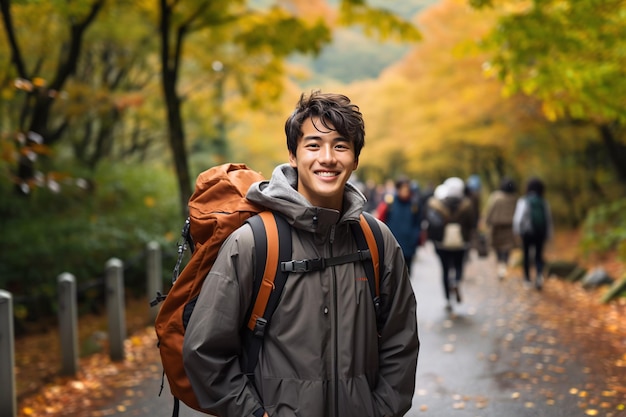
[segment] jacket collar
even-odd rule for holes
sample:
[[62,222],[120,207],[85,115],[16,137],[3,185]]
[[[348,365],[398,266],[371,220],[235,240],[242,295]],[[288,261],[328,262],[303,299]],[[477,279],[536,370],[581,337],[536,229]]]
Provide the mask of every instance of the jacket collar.
[[253,184],[247,194],[247,198],[252,202],[260,205],[283,215],[292,226],[315,233],[321,233],[325,235],[330,227],[339,223],[358,221],[366,200],[362,193],[352,184],[347,183],[344,191],[343,212],[332,209],[314,206],[296,190],[298,179],[297,170],[287,164],[282,164],[275,168],[270,179]]

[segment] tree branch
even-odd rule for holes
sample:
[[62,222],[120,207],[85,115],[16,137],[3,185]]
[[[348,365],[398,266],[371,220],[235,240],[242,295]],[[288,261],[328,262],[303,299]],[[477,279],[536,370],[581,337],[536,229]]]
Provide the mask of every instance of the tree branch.
[[22,56],[15,34],[10,7],[10,0],[0,0],[0,10],[2,14],[5,30],[9,43],[11,51],[11,59],[18,73],[19,77],[26,79],[29,78]]

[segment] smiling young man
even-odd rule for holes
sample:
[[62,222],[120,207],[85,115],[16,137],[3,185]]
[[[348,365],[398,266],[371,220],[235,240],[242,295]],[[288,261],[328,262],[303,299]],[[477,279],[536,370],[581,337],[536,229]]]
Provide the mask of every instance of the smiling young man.
[[316,116],[315,118],[308,118],[302,123],[301,130],[302,134],[294,149],[290,148],[289,158],[291,167],[295,168],[298,174],[298,180],[297,189],[312,205],[341,210],[343,201],[344,187],[351,174],[357,167],[358,161],[355,155],[355,144],[338,132],[324,120]]
[[[270,326],[266,330],[252,384],[242,370],[246,351],[241,329],[247,317],[253,291],[254,243],[251,228],[245,224],[228,238],[206,280],[187,328],[184,345],[185,368],[201,406],[217,416],[379,417],[404,415],[411,407],[419,347],[415,300],[401,249],[387,227],[379,221],[384,241],[384,272],[380,279],[381,309],[375,312],[363,264],[359,262],[342,264],[315,271],[290,273]],[[355,253],[358,249],[349,225],[359,221],[366,198],[347,181],[357,166],[365,135],[363,119],[358,107],[343,95],[314,92],[308,96],[303,95],[285,125],[290,162],[275,169],[270,180],[254,184],[247,194],[249,200],[281,214],[292,227],[292,259],[330,258]],[[377,328],[377,317],[381,318],[382,326]]]

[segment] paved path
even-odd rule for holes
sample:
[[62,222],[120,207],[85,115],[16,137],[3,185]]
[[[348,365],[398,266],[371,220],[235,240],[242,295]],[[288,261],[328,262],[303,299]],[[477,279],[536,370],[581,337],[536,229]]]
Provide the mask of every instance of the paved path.
[[[562,346],[554,328],[537,323],[531,306],[542,301],[542,293],[524,289],[520,279],[510,278],[499,282],[496,277],[493,258],[477,258],[473,252],[468,263],[465,280],[462,285],[463,303],[455,307],[452,315],[444,309],[443,291],[438,260],[431,246],[419,249],[413,272],[412,283],[417,297],[420,338],[422,343],[418,366],[416,394],[408,416],[463,417],[566,417],[592,415],[617,417],[619,413],[604,412],[596,414],[586,414],[583,396],[575,387],[585,387],[592,376],[591,369],[579,362],[568,346]],[[171,416],[172,400],[166,385],[162,396],[156,396],[161,381],[157,378],[144,382],[141,401],[136,398],[119,415],[161,417]],[[194,417],[204,415],[183,407],[180,417]]]
[[572,387],[580,386],[585,377],[582,366],[573,365],[567,369],[561,364],[554,345],[559,341],[545,329],[532,323],[530,308],[534,303],[541,302],[541,294],[533,289],[525,290],[519,277],[499,282],[495,275],[495,260],[491,258],[478,258],[472,252],[462,286],[463,304],[454,307],[454,314],[445,312],[439,263],[431,248],[426,246],[419,254],[412,282],[418,301],[418,314],[422,344],[418,363],[417,390],[409,416],[502,417],[541,416],[551,417],[584,415],[569,392]]

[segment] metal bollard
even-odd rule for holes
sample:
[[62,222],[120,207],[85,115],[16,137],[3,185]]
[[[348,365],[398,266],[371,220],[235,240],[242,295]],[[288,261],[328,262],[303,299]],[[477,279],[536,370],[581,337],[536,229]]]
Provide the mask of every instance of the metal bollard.
[[77,314],[76,281],[72,274],[65,272],[58,276],[59,311],[58,314],[62,359],[61,374],[72,376],[76,374],[78,369],[78,337]]
[[124,341],[126,337],[125,307],[124,298],[123,262],[115,257],[106,262],[105,282],[106,288],[106,303],[108,319],[110,351],[110,357],[112,361],[123,361],[125,356],[124,347]]
[[0,388],[0,417],[16,417],[17,413],[16,390],[14,369],[15,369],[13,314],[13,305],[11,293],[0,289]]
[[[162,266],[160,245],[156,241],[152,241],[147,244],[147,288],[148,302],[155,298],[158,293],[162,292],[163,288],[162,277]],[[153,323],[158,313],[158,305],[150,308],[150,322]]]

